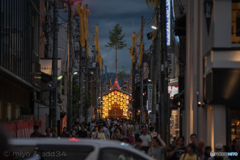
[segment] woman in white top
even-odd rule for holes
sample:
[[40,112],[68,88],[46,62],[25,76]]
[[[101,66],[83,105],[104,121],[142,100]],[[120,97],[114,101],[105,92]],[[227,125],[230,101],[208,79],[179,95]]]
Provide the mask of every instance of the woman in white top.
[[47,131],[43,134],[47,137],[52,137],[51,128],[48,127],[46,130]]
[[92,139],[97,139],[97,136],[96,138],[98,131],[98,126],[95,126],[94,131],[93,133],[92,131],[91,138]]
[[99,131],[97,134],[97,139],[106,140],[105,134],[102,126],[101,128],[100,126]]

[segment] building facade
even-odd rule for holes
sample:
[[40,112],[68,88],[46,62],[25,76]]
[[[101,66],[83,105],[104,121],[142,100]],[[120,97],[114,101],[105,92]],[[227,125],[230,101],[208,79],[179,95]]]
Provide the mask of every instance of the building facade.
[[39,9],[39,0],[33,2],[30,0],[2,0],[0,3],[0,61],[0,118],[2,121],[6,121],[20,118],[20,115],[33,114],[33,99],[38,95],[35,93],[39,91],[39,80],[35,79],[35,73],[40,71],[40,66],[38,58],[39,50],[38,46],[39,42],[38,40],[39,32],[39,15],[37,9]]
[[188,0],[186,10],[186,57],[185,92],[184,109],[182,113],[183,134],[187,139],[187,143],[189,140],[190,134],[195,133],[199,135],[199,138],[206,140],[206,145],[214,146],[217,143],[230,146],[231,142],[234,138],[240,137],[240,117],[238,116],[240,112],[238,92],[240,88],[238,83],[240,75],[240,46],[239,42],[240,38],[239,30],[240,24],[239,26],[240,1],[236,0],[222,0],[208,1],[198,0],[194,1]]

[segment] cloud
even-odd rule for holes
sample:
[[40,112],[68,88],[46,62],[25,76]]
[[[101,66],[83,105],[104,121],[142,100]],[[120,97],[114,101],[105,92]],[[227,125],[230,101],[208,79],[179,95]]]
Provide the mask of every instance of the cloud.
[[[122,65],[126,68],[128,73],[130,73],[131,67],[131,62],[130,55],[127,48],[131,48],[132,44],[133,22],[134,20],[134,31],[139,33],[140,29],[141,17],[142,15],[146,18],[146,22],[149,22],[148,18],[149,18],[154,14],[154,10],[149,10],[145,0],[87,0],[83,1],[83,6],[87,3],[90,11],[89,20],[90,30],[88,35],[94,34],[94,27],[97,23],[99,27],[99,44],[101,53],[104,60],[104,64],[107,65],[108,72],[115,72],[115,49],[110,49],[105,46],[109,40],[109,29],[111,31],[118,22],[123,29],[123,33],[125,33],[125,38],[127,45],[123,50],[118,50],[118,71],[122,69]],[[146,34],[152,31],[149,24],[149,26],[145,26],[144,31],[144,37],[145,49],[149,48],[152,42],[146,39]],[[90,36],[89,37],[89,44],[93,46],[93,42]],[[68,17],[63,13],[59,14],[64,18]],[[138,37],[138,43],[140,40]]]

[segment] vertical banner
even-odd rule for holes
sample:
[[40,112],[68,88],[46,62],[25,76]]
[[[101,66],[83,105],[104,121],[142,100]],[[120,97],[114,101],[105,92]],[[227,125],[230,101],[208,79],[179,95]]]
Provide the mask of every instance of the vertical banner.
[[211,1],[205,1],[204,4],[204,9],[206,21],[208,34],[209,34],[210,26],[211,22],[212,10],[213,6],[213,2]]
[[148,110],[152,110],[152,84],[148,84]]
[[174,72],[174,53],[167,53],[167,63],[168,73],[168,77],[169,79],[173,79],[175,77]]
[[170,0],[166,0],[166,40],[167,46],[170,46],[171,38],[171,4]]
[[179,128],[178,125],[178,110],[172,110],[172,113],[170,119],[170,132],[171,134],[175,134],[175,130]]

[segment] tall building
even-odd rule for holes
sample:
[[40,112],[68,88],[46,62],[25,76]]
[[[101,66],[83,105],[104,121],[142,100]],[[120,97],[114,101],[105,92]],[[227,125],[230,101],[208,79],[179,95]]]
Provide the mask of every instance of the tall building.
[[37,96],[36,92],[39,92],[39,80],[35,79],[35,73],[40,72],[40,66],[38,57],[39,55],[39,16],[38,12],[39,8],[39,0],[35,0],[34,2],[30,0],[1,0],[0,3],[0,72],[0,120],[5,121],[14,119],[18,119],[22,115],[29,114],[33,114],[33,99]]
[[[189,0],[184,3],[188,6],[185,9],[186,13],[185,17],[186,23],[186,74],[182,76],[185,81],[184,88],[185,92],[184,109],[182,112],[182,134],[187,138],[186,142],[190,142],[189,138],[192,133],[196,133],[201,138],[205,140],[207,145],[214,147],[214,144],[219,143],[230,146],[233,139],[240,136],[240,120],[239,93],[240,87],[239,83],[240,77],[240,43],[240,28],[239,22],[240,4],[239,0],[219,0],[211,1],[195,0],[193,1]],[[179,26],[183,26],[184,18],[178,18]]]

